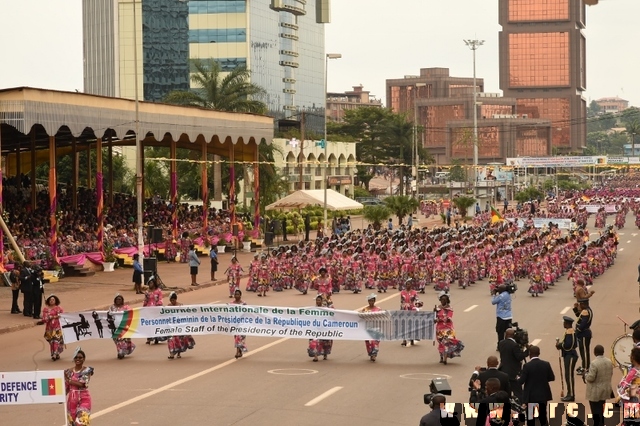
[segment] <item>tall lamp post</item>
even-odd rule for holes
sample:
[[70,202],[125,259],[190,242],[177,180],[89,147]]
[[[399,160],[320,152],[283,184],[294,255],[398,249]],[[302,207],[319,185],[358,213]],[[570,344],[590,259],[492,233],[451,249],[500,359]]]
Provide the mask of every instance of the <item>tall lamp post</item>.
[[418,198],[419,183],[418,182],[419,172],[418,174],[419,162],[418,137],[417,136],[418,116],[417,107],[418,93],[419,87],[425,87],[427,83],[415,83],[414,102],[414,110],[413,133],[412,162],[412,176],[415,181],[416,187],[415,197]]
[[328,169],[329,165],[328,160],[327,122],[327,85],[328,87],[327,79],[328,65],[329,59],[338,59],[342,58],[342,54],[332,53],[327,53],[325,58],[324,87],[325,108],[324,127],[324,155],[325,159],[324,176],[324,220],[323,225],[326,230],[327,222],[327,208],[328,186]]
[[136,186],[137,208],[137,241],[138,255],[142,258],[144,257],[143,250],[144,243],[143,238],[143,180],[142,147],[142,143],[139,130],[139,105],[138,82],[138,68],[137,35],[137,21],[136,0],[133,0],[133,23],[134,29],[133,34],[134,38],[133,43],[134,65],[134,80],[135,102],[135,126],[136,148]]
[[474,180],[474,192],[477,197],[478,190],[478,139],[477,94],[476,71],[476,50],[486,42],[483,40],[464,40],[465,44],[472,50],[473,54],[473,156],[474,174],[473,172]]

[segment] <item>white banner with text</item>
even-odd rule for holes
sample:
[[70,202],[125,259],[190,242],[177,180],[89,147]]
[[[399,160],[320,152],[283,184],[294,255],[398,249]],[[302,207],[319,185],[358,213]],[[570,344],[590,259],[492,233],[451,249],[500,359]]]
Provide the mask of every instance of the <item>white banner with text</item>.
[[56,370],[54,371],[33,371],[11,372],[0,372],[0,406],[5,405],[38,404],[59,403],[65,403],[66,399],[64,370]]
[[176,335],[200,335],[215,334],[338,340],[401,340],[410,339],[433,340],[435,336],[434,323],[434,313],[430,311],[397,311],[359,312],[329,309],[318,307],[277,307],[232,305],[192,305],[136,308],[128,311],[114,313],[106,311],[99,311],[61,314],[60,319],[66,343],[91,339],[146,338],[166,337]]

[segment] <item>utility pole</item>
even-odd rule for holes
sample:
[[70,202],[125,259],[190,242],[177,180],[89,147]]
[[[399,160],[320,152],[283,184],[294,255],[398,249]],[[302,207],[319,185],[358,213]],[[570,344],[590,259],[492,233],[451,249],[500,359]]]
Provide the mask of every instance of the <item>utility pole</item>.
[[477,197],[478,189],[478,139],[477,94],[476,71],[476,50],[486,42],[483,40],[464,40],[465,44],[473,51],[473,129],[474,133],[473,144],[474,175],[474,193]]
[[303,150],[305,138],[305,113],[303,110],[301,113],[301,123],[300,127],[301,131],[300,150],[299,158],[299,185],[301,191],[305,189],[303,177],[303,171],[304,155]]

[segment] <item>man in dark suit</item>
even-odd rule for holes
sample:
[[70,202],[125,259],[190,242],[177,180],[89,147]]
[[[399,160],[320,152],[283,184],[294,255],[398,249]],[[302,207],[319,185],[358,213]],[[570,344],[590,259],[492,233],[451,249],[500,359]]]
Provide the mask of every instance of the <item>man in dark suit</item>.
[[[487,417],[490,416],[491,411],[498,410],[497,417],[490,419],[490,424],[501,424],[505,425],[509,423],[511,415],[511,406],[508,393],[500,390],[500,380],[496,378],[489,378],[486,382],[483,394],[480,393],[480,381],[476,380],[474,384],[475,388],[470,399],[470,403],[477,409],[478,413],[477,421],[476,425],[481,426],[485,426]],[[482,399],[478,399],[479,395],[483,395]]]
[[444,405],[446,402],[446,396],[439,394],[433,395],[433,397],[429,405],[432,409],[432,411],[421,418],[420,422],[420,426],[441,426],[441,418],[444,416],[448,416],[444,409]]
[[535,417],[532,415],[534,410],[532,404],[538,404],[540,426],[548,426],[547,407],[548,401],[552,400],[552,394],[549,382],[554,381],[555,376],[549,362],[539,359],[540,349],[536,346],[530,346],[529,351],[530,361],[524,365],[518,381],[519,385],[523,385],[523,397],[522,402],[528,404],[527,415],[527,426],[535,426]]
[[498,369],[499,363],[497,356],[490,356],[487,360],[487,369],[479,373],[478,378],[481,384],[481,388],[484,388],[486,383],[488,379],[495,378],[499,379],[500,385],[500,390],[505,391],[509,395],[511,395],[511,388],[508,374]]
[[508,375],[510,388],[513,394],[518,400],[522,401],[522,388],[518,382],[517,378],[521,371],[522,367],[522,362],[528,355],[527,349],[522,347],[515,342],[514,337],[515,329],[508,329],[505,334],[505,339],[500,342],[498,346],[500,354],[500,365],[498,369]]
[[33,274],[30,263],[28,261],[24,261],[20,276],[20,281],[21,283],[20,290],[23,294],[23,315],[31,317],[33,316],[33,285],[34,283],[32,274]]

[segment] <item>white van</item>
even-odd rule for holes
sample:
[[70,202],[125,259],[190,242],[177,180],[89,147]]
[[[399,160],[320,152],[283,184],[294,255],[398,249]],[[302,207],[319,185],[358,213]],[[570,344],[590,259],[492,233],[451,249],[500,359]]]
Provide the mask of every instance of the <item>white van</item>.
[[446,172],[442,171],[440,172],[436,172],[435,177],[436,179],[440,179],[444,180],[449,179],[450,176],[450,172]]

